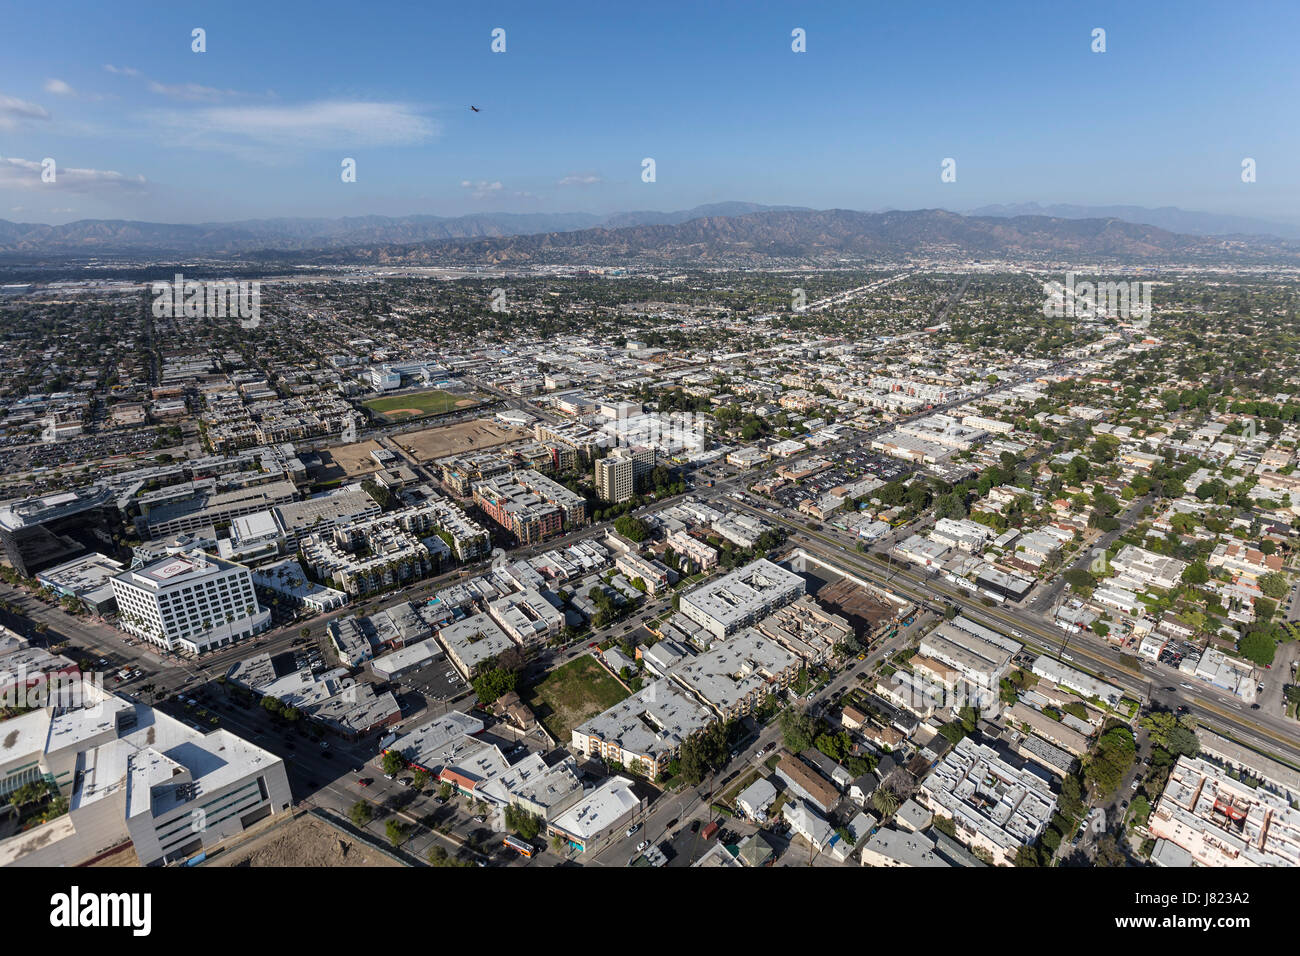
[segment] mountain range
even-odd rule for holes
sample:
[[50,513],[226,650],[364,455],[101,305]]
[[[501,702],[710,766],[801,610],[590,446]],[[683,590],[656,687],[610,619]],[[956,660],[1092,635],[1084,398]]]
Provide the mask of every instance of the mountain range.
[[[674,212],[625,212],[602,217],[589,214],[487,214],[449,218],[431,216],[256,220],[188,225],[90,219],[59,226],[0,222],[0,261],[7,265],[66,263],[91,257],[106,259],[203,257],[273,265],[596,265],[762,267],[778,264],[831,264],[844,261],[889,262],[918,258],[968,258],[1127,263],[1219,262],[1294,265],[1300,262],[1300,243],[1276,236],[1233,232],[1192,234],[1114,215],[1046,215],[1034,204],[1034,214],[1021,214],[1018,207],[992,207],[996,212],[964,215],[940,209],[870,212],[765,206],[749,203],[722,203]],[[1136,217],[1158,212],[1168,220],[1228,227],[1254,221],[1180,211],[1114,207]],[[1073,213],[1089,207],[1063,207]]]

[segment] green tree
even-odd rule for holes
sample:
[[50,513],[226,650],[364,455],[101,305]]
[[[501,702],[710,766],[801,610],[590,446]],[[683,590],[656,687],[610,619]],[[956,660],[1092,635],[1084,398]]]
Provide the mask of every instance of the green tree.
[[479,701],[486,705],[490,705],[505,694],[515,690],[519,676],[514,672],[498,666],[494,666],[480,671],[473,680],[472,684]]
[[816,723],[810,715],[788,708],[781,713],[779,721],[785,747],[793,753],[799,753],[813,745],[816,732]]
[[395,847],[399,846],[406,838],[408,831],[408,826],[404,823],[395,818],[391,818],[386,821],[386,835],[391,844]]
[[406,769],[407,763],[404,757],[399,753],[390,750],[385,753],[381,761],[381,767],[386,775],[393,776]]
[[[1238,643],[1238,652],[1244,657],[1261,666],[1271,665],[1275,656],[1277,643],[1275,633],[1275,629],[1271,626],[1256,626],[1249,628]],[[1258,599],[1257,605],[1264,599]]]
[[1281,599],[1286,595],[1289,589],[1289,583],[1283,574],[1276,572],[1269,572],[1259,578],[1258,584],[1262,592],[1268,597],[1274,599]]

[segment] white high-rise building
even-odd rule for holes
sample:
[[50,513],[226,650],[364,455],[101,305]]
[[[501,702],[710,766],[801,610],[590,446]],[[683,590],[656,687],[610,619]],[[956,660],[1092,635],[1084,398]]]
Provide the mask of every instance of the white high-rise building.
[[616,449],[615,453],[597,460],[595,464],[595,480],[598,493],[602,500],[613,503],[620,503],[632,497],[634,490],[635,463],[632,457],[618,454],[623,449]]
[[258,605],[249,568],[196,551],[170,556],[110,579],[117,602],[120,627],[167,650],[179,649],[198,654],[251,636],[269,627],[272,615]]

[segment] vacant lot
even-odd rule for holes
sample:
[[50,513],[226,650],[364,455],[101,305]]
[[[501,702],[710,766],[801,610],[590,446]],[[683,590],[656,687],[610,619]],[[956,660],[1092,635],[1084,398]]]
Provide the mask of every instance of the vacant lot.
[[393,867],[401,865],[393,859],[356,840],[353,836],[309,815],[302,815],[267,831],[230,851],[216,855],[208,865],[230,867]]
[[466,394],[457,394],[438,389],[379,398],[364,402],[363,405],[387,421],[396,422],[424,415],[440,414],[454,410],[468,408],[480,403],[481,396]]
[[572,730],[587,720],[629,696],[628,692],[589,654],[582,656],[558,669],[529,691],[530,698],[527,702],[551,734],[562,746],[571,740]]
[[421,430],[395,436],[394,440],[422,462],[457,454],[464,454],[530,437],[530,433],[525,430],[502,425],[488,419],[480,419],[472,421]]
[[372,451],[379,450],[382,446],[376,441],[369,440],[323,450],[318,453],[323,465],[319,480],[324,481],[356,477],[378,471],[380,466],[371,455]]

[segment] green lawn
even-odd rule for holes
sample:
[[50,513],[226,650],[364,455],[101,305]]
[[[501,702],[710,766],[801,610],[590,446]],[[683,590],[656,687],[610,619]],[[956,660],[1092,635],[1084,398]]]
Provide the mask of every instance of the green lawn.
[[[385,418],[396,421],[425,415],[446,413],[459,407],[465,408],[478,402],[478,397],[464,394],[458,395],[439,389],[433,389],[428,391],[374,399],[364,402],[364,406]],[[459,404],[467,401],[471,404]]]
[[626,698],[630,694],[588,653],[554,671],[538,684],[526,691],[527,702],[538,718],[561,746],[568,746],[573,729],[592,717]]

